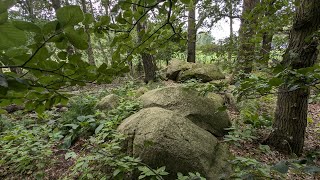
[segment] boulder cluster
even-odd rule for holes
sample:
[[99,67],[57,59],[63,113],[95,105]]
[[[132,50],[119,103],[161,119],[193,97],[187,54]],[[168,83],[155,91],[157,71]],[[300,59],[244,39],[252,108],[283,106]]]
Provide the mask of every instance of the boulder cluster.
[[188,63],[188,62],[176,59],[172,59],[170,63],[168,67],[167,66],[166,76],[168,79],[179,82],[183,82],[191,79],[195,79],[205,83],[205,82],[209,82],[215,80],[225,79],[225,76],[216,65],[212,64],[192,63]]
[[128,154],[139,158],[145,163],[155,169],[166,165],[166,171],[170,173],[165,179],[176,179],[178,171],[186,175],[189,172],[198,172],[208,179],[219,179],[227,176],[230,171],[230,167],[227,160],[231,157],[224,144],[220,143],[217,137],[223,136],[226,132],[225,128],[230,127],[231,123],[228,114],[224,111],[219,111],[219,107],[221,107],[222,103],[211,98],[199,96],[197,92],[181,86],[172,86],[152,90],[145,93],[139,98],[143,105],[143,109],[123,121],[117,129],[127,137],[124,143],[124,148]]

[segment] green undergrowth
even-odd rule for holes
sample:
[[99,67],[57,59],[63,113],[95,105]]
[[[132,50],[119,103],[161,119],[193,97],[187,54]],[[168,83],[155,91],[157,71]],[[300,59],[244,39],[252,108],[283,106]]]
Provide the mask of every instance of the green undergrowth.
[[275,108],[276,99],[274,95],[269,95],[254,99],[248,99],[237,103],[239,110],[239,116],[234,119],[232,127],[228,128],[229,134],[224,136],[224,141],[230,145],[235,147],[234,149],[240,151],[247,148],[246,146],[250,146],[250,152],[241,152],[242,156],[237,156],[229,162],[233,165],[234,172],[231,177],[233,179],[288,179],[290,175],[294,174],[300,177],[314,177],[320,173],[320,168],[317,162],[320,157],[320,151],[312,151],[306,152],[304,156],[299,158],[293,154],[286,158],[281,158],[283,160],[266,163],[263,158],[265,155],[269,156],[273,156],[276,158],[275,152],[267,145],[261,144],[266,135],[272,131],[272,125]]
[[[23,178],[27,177],[33,179],[52,179],[51,175],[56,173],[51,171],[59,171],[59,176],[53,178],[66,179],[129,179],[138,172],[139,179],[150,179],[163,180],[168,173],[164,167],[159,167],[154,169],[143,163],[137,158],[131,157],[121,149],[123,140],[126,138],[116,131],[117,126],[126,118],[142,108],[140,103],[137,99],[137,90],[141,85],[131,82],[114,89],[109,89],[97,94],[85,93],[72,97],[69,101],[67,108],[68,110],[64,112],[60,112],[58,107],[51,109],[38,116],[34,113],[17,112],[9,115],[1,115],[0,120],[0,179]],[[96,110],[95,105],[100,98],[112,93],[120,96],[120,102],[118,106],[108,112]],[[179,173],[176,179],[185,180],[192,178],[201,178],[200,174],[196,173],[190,173],[186,175]],[[151,89],[156,88],[163,85],[155,83],[149,84],[144,88]],[[59,164],[70,164],[71,161],[71,166],[67,167],[59,167]]]

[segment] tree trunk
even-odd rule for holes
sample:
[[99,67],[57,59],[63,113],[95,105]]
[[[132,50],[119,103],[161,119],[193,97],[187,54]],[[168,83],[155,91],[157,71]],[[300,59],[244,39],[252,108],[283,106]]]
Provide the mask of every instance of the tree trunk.
[[188,15],[188,30],[187,28],[188,34],[188,45],[187,54],[188,54],[187,58],[187,62],[190,62],[195,63],[196,53],[196,28],[195,17],[196,1],[194,0],[194,3],[192,7],[190,7]]
[[[268,62],[270,58],[270,54],[272,47],[272,41],[274,33],[274,31],[266,31],[262,33],[262,44],[260,52],[261,57],[260,59],[261,63],[267,64],[265,65],[268,66]],[[275,11],[271,8],[265,12],[264,16],[269,19],[273,17],[270,16],[274,15]],[[274,2],[275,4],[276,0],[271,0],[273,1],[267,0],[262,1],[262,2],[265,6],[274,7]]]
[[270,58],[270,53],[272,48],[271,44],[272,45],[273,34],[266,32],[263,34],[262,45],[260,52],[261,56],[261,60],[262,62],[266,62],[266,63],[268,62]]
[[61,1],[59,0],[51,0],[52,4],[52,6],[56,12],[61,6]]
[[[144,82],[147,83],[151,81],[155,81],[156,79],[156,70],[153,56],[147,53],[141,53],[142,62],[145,76],[144,78]],[[141,31],[146,27],[139,22],[137,24],[138,42],[140,43],[142,38],[139,36],[139,32]]]
[[[304,142],[305,131],[307,124],[307,116],[308,100],[310,89],[309,87],[303,86],[305,82],[304,78],[300,78],[299,83],[300,87],[295,90],[290,90],[288,81],[278,89],[278,98],[275,116],[275,120],[273,126],[273,130],[265,142],[280,151],[292,153],[299,155],[302,153]],[[290,69],[294,70],[302,68],[310,67],[314,65],[318,54],[317,45],[318,47],[318,40],[314,35],[320,27],[320,3],[316,0],[301,0],[300,6],[298,7],[290,35],[289,45],[283,57],[282,65]]]
[[231,1],[227,2],[230,4],[228,4],[229,14],[229,26],[230,30],[229,39],[229,44],[228,59],[229,62],[232,62],[233,46],[233,16],[232,18],[233,14],[233,6]]
[[109,14],[109,8],[110,4],[109,0],[102,0],[101,3],[103,7],[104,7],[106,12],[105,13],[106,16],[110,15]]
[[237,65],[235,69],[234,76],[233,78],[240,79],[244,78],[246,75],[250,74],[253,68],[253,64],[255,57],[255,44],[253,40],[254,37],[256,33],[256,29],[255,26],[256,22],[256,18],[252,12],[252,11],[256,6],[259,2],[259,0],[244,0],[243,3],[243,11],[241,19],[241,23],[239,31],[239,40],[240,42],[238,55],[237,60]]
[[156,71],[155,73],[156,68],[154,67],[156,67],[154,63],[154,57],[150,54],[146,53],[142,53],[141,55],[142,59],[143,67],[145,75],[144,82],[147,83],[151,81],[155,81],[156,79]]
[[[103,56],[103,57],[105,60],[106,65],[108,65],[108,57],[104,49],[105,45],[104,47],[100,39],[101,38],[96,38],[97,43],[98,41],[99,48]],[[93,1],[89,0],[90,9],[91,11],[91,13],[94,17],[94,12],[92,2]]]

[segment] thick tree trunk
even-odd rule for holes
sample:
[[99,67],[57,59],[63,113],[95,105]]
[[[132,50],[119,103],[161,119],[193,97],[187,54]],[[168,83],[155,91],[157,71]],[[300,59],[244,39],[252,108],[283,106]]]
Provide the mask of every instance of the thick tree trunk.
[[[307,124],[307,114],[309,91],[309,87],[302,86],[306,83],[303,78],[299,80],[300,89],[290,90],[288,81],[279,88],[277,105],[273,129],[274,129],[265,142],[266,143],[274,147],[280,151],[292,153],[299,155],[302,153],[304,142],[305,131]],[[292,70],[314,66],[318,53],[317,47],[318,45],[318,40],[313,34],[319,29],[320,23],[320,3],[316,0],[301,0],[301,3],[296,13],[293,26],[290,35],[289,45],[283,57],[282,65]],[[291,77],[287,77],[288,80]]]
[[240,42],[238,55],[237,60],[237,65],[235,69],[234,76],[233,78],[240,79],[244,78],[246,75],[250,74],[253,68],[253,64],[255,57],[255,44],[253,40],[254,37],[256,33],[256,29],[255,26],[256,22],[256,18],[252,12],[252,11],[256,6],[259,2],[259,0],[244,0],[243,3],[243,11],[241,19],[241,23],[239,31],[239,40]]
[[262,44],[260,52],[261,56],[261,60],[264,62],[268,62],[270,58],[270,53],[272,48],[271,44],[272,45],[273,34],[265,32],[263,35]]
[[[190,62],[195,63],[196,55],[196,30],[195,13],[196,3],[193,3],[195,4],[191,7],[190,7],[188,15],[188,30],[187,28],[188,34],[188,41],[187,58],[187,62]],[[193,1],[197,2],[195,0]]]
[[155,81],[156,79],[156,71],[155,73],[156,68],[154,67],[156,67],[154,63],[154,57],[152,55],[145,53],[143,53],[141,54],[143,66],[145,74],[144,82],[147,83],[151,81]]
[[[147,83],[151,81],[155,81],[156,79],[156,70],[153,56],[147,53],[141,53],[142,62],[145,76],[144,78],[144,82]],[[146,27],[139,22],[137,24],[137,30],[138,34],[145,28]],[[141,40],[141,37],[138,35],[138,41],[140,44]]]

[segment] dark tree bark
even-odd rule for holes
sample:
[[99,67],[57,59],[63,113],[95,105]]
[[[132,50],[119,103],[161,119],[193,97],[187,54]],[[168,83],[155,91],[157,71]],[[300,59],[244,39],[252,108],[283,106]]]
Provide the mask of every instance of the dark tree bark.
[[260,52],[261,58],[262,61],[264,62],[268,62],[270,58],[270,53],[272,48],[272,44],[273,34],[268,32],[264,32],[266,33],[263,33],[262,40],[262,44]]
[[[88,59],[89,64],[94,65],[95,65],[95,63],[93,51],[91,40],[91,36],[89,30],[89,26],[87,25],[85,25],[85,31],[88,37],[88,47],[87,51]],[[84,13],[87,13],[86,1],[85,0],[81,0],[82,9]]]
[[60,7],[61,9],[61,0],[51,0],[52,4],[52,6],[56,12]]
[[[239,31],[239,50],[236,65],[237,63],[233,77],[234,78],[238,79],[239,78],[241,79],[245,77],[245,75],[250,74],[253,68],[253,64],[255,57],[255,44],[253,41],[253,37],[255,36],[256,32],[255,23],[256,25],[256,18],[252,12],[253,10],[259,2],[259,0],[244,0],[243,3],[243,11],[241,19],[241,23]],[[243,73],[242,74],[239,72],[243,71]]]
[[233,48],[233,8],[232,1],[230,1],[232,0],[228,1],[229,19],[229,27],[230,31],[229,38],[229,43],[228,58],[229,62],[233,61],[232,60]]
[[107,16],[109,15],[109,11],[110,1],[108,0],[102,0],[101,3],[103,7],[104,7],[106,12],[105,13],[106,17]]
[[[272,49],[272,41],[274,33],[274,31],[269,31],[267,32],[263,32],[262,37],[262,43],[260,52],[261,58],[260,60],[266,64],[267,64],[270,58],[270,53]],[[275,11],[273,8],[268,8],[268,9],[264,14],[265,17],[270,18],[270,16],[274,15]],[[276,0],[271,0],[273,1],[267,0],[263,0],[262,3],[264,3],[265,6],[274,7],[274,2],[275,4]]]
[[[144,78],[144,82],[147,83],[151,81],[155,81],[156,79],[156,69],[154,61],[154,57],[150,54],[146,53],[141,53],[141,57],[144,71],[145,76]],[[139,22],[140,23],[137,23],[138,41],[140,44],[142,37],[139,36],[139,32],[141,32],[144,28],[145,30],[145,26]]]
[[34,1],[32,0],[26,0],[26,4],[28,11],[29,15],[29,19],[31,22],[35,22],[34,21],[36,18],[34,11]]
[[[273,126],[273,130],[265,142],[266,143],[276,148],[277,150],[290,153],[301,154],[303,150],[305,131],[307,124],[307,116],[308,100],[310,88],[302,85],[306,84],[304,79],[299,79],[300,88],[294,90],[290,90],[288,82],[281,86],[278,91],[278,95],[277,106],[275,114],[275,120]],[[318,44],[318,39],[314,36],[320,25],[320,4],[318,0],[301,0],[300,5],[296,11],[296,14],[290,36],[289,45],[283,57],[282,65],[286,67],[294,70],[313,66],[317,58],[318,52],[317,48]]]
[[195,15],[196,1],[194,0],[194,3],[192,7],[190,7],[188,14],[188,30],[187,28],[188,34],[188,41],[187,58],[187,62],[190,62],[195,63],[196,55],[196,35],[197,31],[196,28]]

